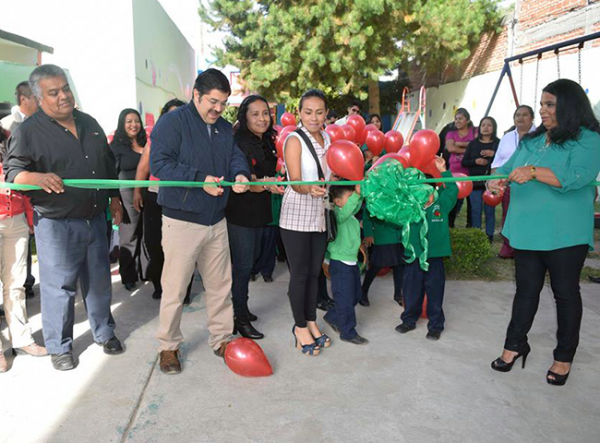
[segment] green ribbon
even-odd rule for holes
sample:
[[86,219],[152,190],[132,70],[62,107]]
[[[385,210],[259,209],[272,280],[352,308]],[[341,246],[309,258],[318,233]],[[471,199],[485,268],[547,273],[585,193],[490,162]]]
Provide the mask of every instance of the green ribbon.
[[428,251],[428,243],[427,238],[428,226],[425,216],[425,206],[432,195],[437,199],[437,190],[424,182],[426,176],[420,171],[414,168],[404,168],[399,162],[385,162],[369,172],[361,190],[366,202],[370,214],[375,217],[402,227],[402,243],[407,254],[406,262],[411,263],[417,258],[415,250],[410,241],[410,224],[423,222],[419,232],[419,238],[423,251],[418,257],[421,269],[428,271],[427,255]]

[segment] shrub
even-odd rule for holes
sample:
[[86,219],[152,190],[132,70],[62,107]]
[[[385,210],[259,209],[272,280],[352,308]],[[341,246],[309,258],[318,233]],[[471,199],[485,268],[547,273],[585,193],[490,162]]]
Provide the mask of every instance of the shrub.
[[490,243],[485,233],[478,229],[471,228],[467,229],[450,229],[450,235],[452,250],[452,256],[445,260],[445,267],[448,274],[454,278],[477,277],[489,277],[490,269],[486,266],[486,262],[492,255]]

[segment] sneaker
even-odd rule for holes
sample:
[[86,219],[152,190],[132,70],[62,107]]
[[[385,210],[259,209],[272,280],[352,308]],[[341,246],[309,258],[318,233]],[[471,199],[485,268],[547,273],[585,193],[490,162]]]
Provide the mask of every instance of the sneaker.
[[427,335],[426,333],[426,338],[434,341],[439,340],[441,335],[441,331],[428,331]]
[[354,344],[359,345],[365,345],[369,343],[368,339],[364,338],[357,334],[356,336],[351,339],[339,338],[343,341]]
[[406,323],[402,323],[395,328],[396,331],[402,334],[404,334],[413,330],[417,328],[416,327],[415,325],[407,325]]

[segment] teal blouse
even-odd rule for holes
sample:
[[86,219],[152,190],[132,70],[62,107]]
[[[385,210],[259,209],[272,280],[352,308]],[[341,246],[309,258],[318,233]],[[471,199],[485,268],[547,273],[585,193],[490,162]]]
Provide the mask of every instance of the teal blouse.
[[566,142],[562,145],[551,144],[547,146],[545,134],[532,138],[524,139],[510,159],[495,172],[499,174],[508,174],[518,167],[531,166],[550,168],[563,187],[558,188],[533,180],[523,184],[511,183],[511,201],[502,234],[509,239],[511,246],[517,249],[527,250],[546,251],[584,244],[590,245],[590,251],[594,246],[593,232],[595,187],[588,185],[595,181],[600,171],[600,135],[582,127],[579,139]]

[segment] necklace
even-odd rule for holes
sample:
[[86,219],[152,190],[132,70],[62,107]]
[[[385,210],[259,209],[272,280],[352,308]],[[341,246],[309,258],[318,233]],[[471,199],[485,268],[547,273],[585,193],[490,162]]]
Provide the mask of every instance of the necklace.
[[538,166],[541,161],[544,157],[550,150],[551,144],[546,144],[546,140],[542,136],[540,146],[538,146],[536,150],[532,153],[527,161],[524,166],[534,165],[534,158],[535,160],[535,165]]

